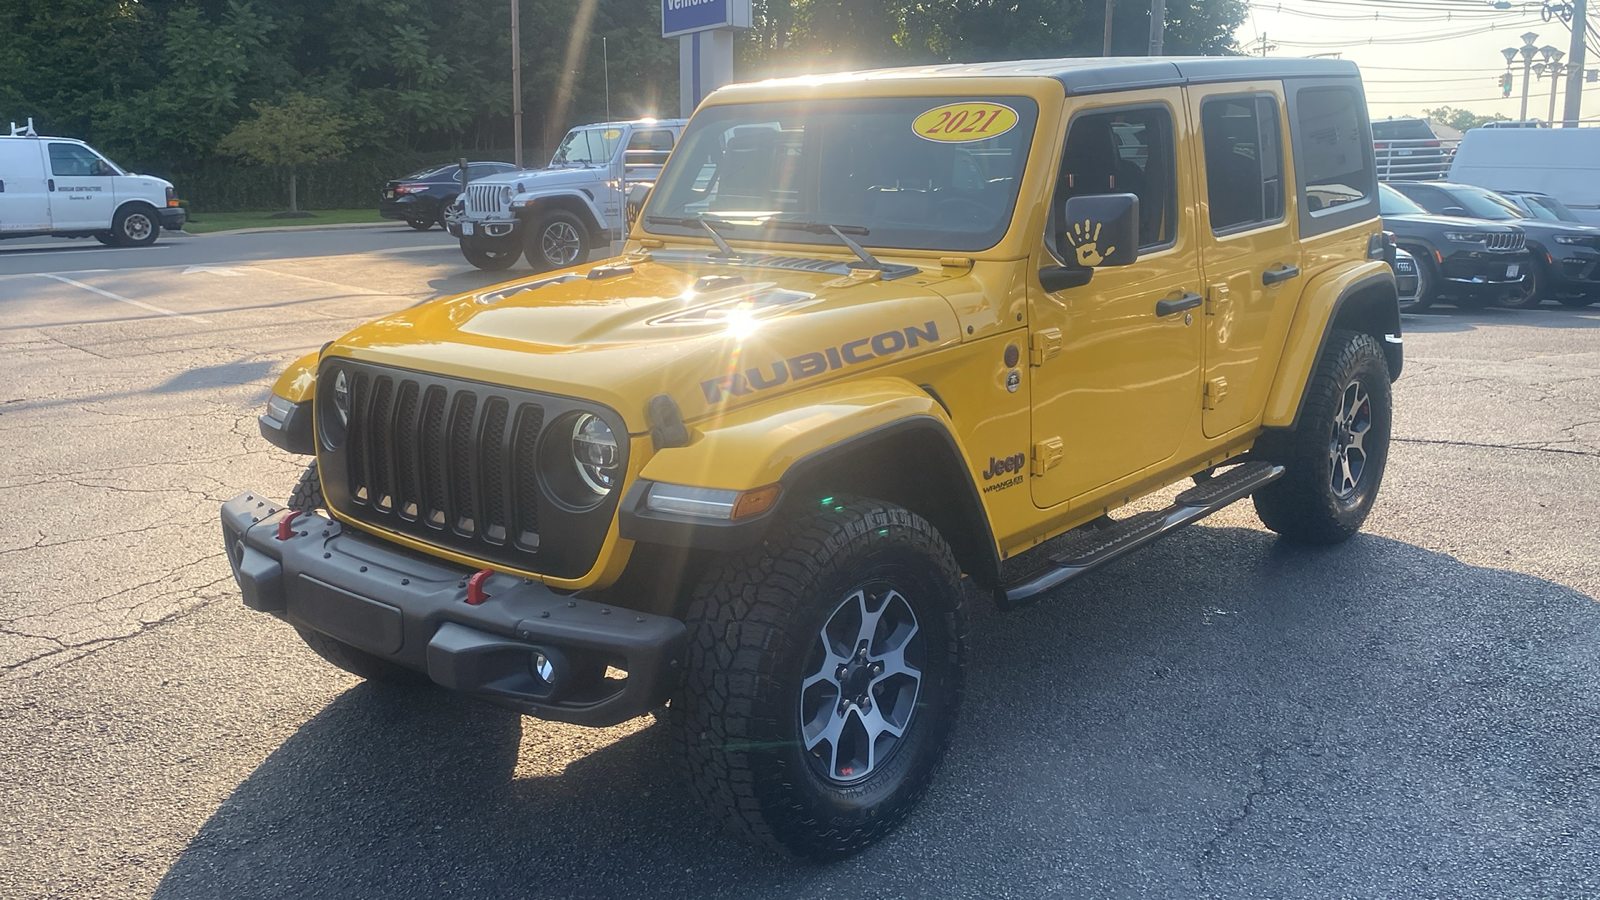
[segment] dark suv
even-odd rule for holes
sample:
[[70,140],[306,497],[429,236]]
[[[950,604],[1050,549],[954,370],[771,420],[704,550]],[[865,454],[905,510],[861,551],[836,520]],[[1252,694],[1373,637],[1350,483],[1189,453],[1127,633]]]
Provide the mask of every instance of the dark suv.
[[1434,215],[1387,184],[1379,186],[1380,210],[1385,230],[1394,233],[1397,245],[1416,258],[1419,282],[1417,299],[1408,309],[1422,309],[1445,299],[1462,308],[1483,308],[1522,290],[1529,266],[1523,231],[1515,225],[1494,223],[1474,219]]
[[1395,182],[1392,187],[1431,212],[1515,224],[1526,233],[1530,259],[1527,281],[1520,290],[1511,292],[1502,299],[1502,305],[1517,308],[1537,308],[1545,299],[1555,299],[1571,305],[1584,306],[1600,298],[1600,228],[1536,217],[1512,200],[1481,187],[1447,182],[1435,183]]

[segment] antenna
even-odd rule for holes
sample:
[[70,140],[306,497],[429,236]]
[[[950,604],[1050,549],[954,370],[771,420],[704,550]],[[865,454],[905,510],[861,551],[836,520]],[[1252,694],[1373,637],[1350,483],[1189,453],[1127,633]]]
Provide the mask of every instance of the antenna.
[[[619,213],[608,225],[608,240],[614,240],[613,231],[619,224],[614,220],[620,219],[620,214],[624,209],[626,201],[626,148],[624,146],[621,176],[615,179],[618,193],[618,200],[617,209]],[[602,41],[605,100],[605,118],[608,123],[612,121],[611,110],[609,100],[609,71],[607,38],[603,36]]]

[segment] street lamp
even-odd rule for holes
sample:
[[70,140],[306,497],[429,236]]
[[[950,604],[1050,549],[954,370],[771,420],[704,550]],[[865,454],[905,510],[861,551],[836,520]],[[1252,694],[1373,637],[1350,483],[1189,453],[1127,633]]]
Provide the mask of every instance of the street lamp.
[[1537,33],[1529,32],[1522,35],[1523,45],[1517,48],[1504,48],[1501,53],[1506,57],[1508,70],[1516,57],[1520,56],[1523,61],[1524,69],[1523,90],[1521,112],[1519,121],[1527,121],[1527,109],[1529,86],[1529,80],[1534,55],[1540,52],[1535,43],[1538,37]]
[[1557,88],[1560,78],[1570,67],[1561,63],[1565,53],[1553,46],[1547,45],[1539,49],[1544,61],[1533,66],[1534,71],[1542,79],[1547,73],[1551,80],[1551,90],[1549,112],[1547,119],[1547,127],[1554,127],[1554,122]]

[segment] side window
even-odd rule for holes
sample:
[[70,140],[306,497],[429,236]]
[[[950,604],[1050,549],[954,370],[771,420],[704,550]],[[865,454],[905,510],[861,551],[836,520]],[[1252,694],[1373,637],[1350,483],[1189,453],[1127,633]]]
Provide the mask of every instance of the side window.
[[501,171],[500,167],[487,164],[473,164],[468,166],[468,180],[472,181],[492,175],[497,174]]
[[1208,99],[1201,106],[1201,124],[1211,225],[1213,232],[1220,233],[1282,220],[1284,213],[1283,162],[1277,103],[1273,97],[1254,95]]
[[58,177],[77,176],[92,176],[110,174],[109,170],[102,167],[100,158],[94,153],[81,145],[65,143],[52,143],[47,146],[53,175]]
[[658,129],[659,130],[637,131],[632,134],[624,153],[625,162],[629,165],[663,165],[673,147],[673,135],[670,130]]
[[1148,250],[1173,243],[1177,232],[1176,167],[1173,145],[1173,121],[1171,111],[1166,106],[1147,106],[1075,116],[1069,128],[1050,212],[1052,217],[1060,216],[1063,204],[1071,197],[1107,193],[1134,193],[1139,199],[1140,250]]
[[1368,167],[1371,142],[1366,140],[1361,107],[1355,90],[1345,87],[1306,88],[1297,94],[1294,105],[1295,126],[1298,131],[1297,165],[1305,196],[1305,207],[1314,216],[1320,211],[1360,202],[1368,198],[1374,178]]

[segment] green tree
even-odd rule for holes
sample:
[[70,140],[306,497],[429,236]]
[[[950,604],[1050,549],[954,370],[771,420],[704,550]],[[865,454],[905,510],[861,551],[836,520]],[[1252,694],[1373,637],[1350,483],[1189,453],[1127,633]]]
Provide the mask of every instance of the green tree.
[[1469,110],[1445,106],[1427,110],[1425,116],[1433,121],[1441,123],[1462,132],[1496,121],[1505,121],[1506,117],[1500,114],[1485,115],[1474,113]]
[[327,101],[295,92],[278,105],[259,102],[253,105],[254,117],[241,122],[222,138],[218,148],[221,153],[238,158],[248,163],[276,167],[286,172],[289,180],[290,213],[297,213],[297,175],[300,167],[336,160],[343,156],[347,147],[344,137],[348,124]]

